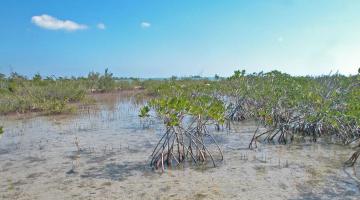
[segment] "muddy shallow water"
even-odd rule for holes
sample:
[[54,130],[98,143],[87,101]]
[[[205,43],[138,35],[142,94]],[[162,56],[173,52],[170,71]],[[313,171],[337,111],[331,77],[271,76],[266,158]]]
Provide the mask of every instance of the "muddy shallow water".
[[96,108],[84,108],[78,114],[70,116],[43,116],[21,119],[2,117],[1,122],[5,132],[0,140],[0,199],[142,199],[358,199],[360,195],[359,168],[343,168],[343,162],[351,155],[352,149],[338,145],[329,145],[324,142],[286,145],[259,144],[256,150],[247,149],[251,137],[256,128],[254,121],[248,121],[235,124],[231,131],[213,132],[224,152],[224,161],[215,168],[203,169],[196,167],[168,170],[164,173],[154,172],[148,167],[149,157],[163,130],[160,122],[141,122],[138,117],[138,106],[132,103],[131,99],[120,94],[113,95],[100,97],[101,104]]

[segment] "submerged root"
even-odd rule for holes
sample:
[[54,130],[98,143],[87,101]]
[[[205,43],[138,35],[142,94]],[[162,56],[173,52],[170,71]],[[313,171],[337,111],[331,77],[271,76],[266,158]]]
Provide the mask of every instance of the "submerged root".
[[357,161],[357,160],[360,155],[360,149],[356,151],[352,154],[352,155],[345,163],[345,165],[350,167],[354,166]]
[[[151,156],[152,158],[149,164],[156,169],[160,169],[163,171],[169,167],[175,166],[175,167],[185,163],[186,161],[195,163],[196,164],[204,164],[208,162],[206,161],[211,161],[214,167],[216,166],[216,161],[214,156],[207,146],[208,145],[212,144],[216,145],[221,158],[219,159],[223,161],[223,155],[221,149],[214,138],[209,134],[204,124],[199,127],[185,129],[179,126],[175,127],[169,127],[156,146]],[[205,143],[204,138],[209,136],[210,140],[210,143]]]

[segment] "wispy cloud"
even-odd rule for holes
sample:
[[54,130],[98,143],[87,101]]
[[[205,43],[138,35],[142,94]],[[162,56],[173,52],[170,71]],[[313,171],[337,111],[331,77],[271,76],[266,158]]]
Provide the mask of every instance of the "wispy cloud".
[[147,22],[141,22],[140,26],[143,28],[150,28],[151,27],[151,23]]
[[106,27],[104,23],[98,23],[97,26],[98,29],[105,30],[106,28]]
[[69,20],[61,20],[46,14],[45,14],[38,16],[34,16],[31,18],[31,22],[40,27],[45,29],[54,30],[59,30],[74,31],[86,29],[89,27],[87,25],[79,24],[73,21]]

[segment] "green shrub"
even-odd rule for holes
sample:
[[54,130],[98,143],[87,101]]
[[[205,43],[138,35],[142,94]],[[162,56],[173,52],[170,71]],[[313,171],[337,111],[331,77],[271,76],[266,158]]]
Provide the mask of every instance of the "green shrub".
[[115,81],[112,76],[114,75],[107,70],[109,69],[105,69],[105,71],[104,75],[100,76],[98,86],[99,91],[103,92],[107,92],[115,89]]

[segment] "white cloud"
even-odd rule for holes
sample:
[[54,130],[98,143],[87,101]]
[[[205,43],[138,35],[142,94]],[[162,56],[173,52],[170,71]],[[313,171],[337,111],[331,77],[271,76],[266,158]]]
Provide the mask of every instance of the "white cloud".
[[105,30],[106,28],[106,27],[104,23],[98,23],[97,26],[98,29]]
[[87,25],[79,24],[73,21],[67,20],[61,20],[46,14],[45,14],[38,16],[34,16],[31,18],[31,22],[40,27],[45,29],[54,30],[60,30],[73,31],[87,29],[88,27]]
[[140,26],[143,28],[147,28],[151,27],[151,23],[147,22],[141,22]]

